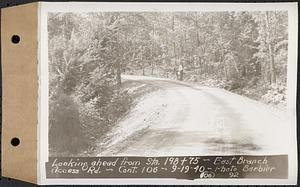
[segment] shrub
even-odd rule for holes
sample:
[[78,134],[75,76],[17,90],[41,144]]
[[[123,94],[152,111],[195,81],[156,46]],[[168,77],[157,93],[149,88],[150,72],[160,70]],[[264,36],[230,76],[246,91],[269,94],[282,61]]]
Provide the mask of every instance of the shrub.
[[82,148],[86,146],[87,144],[85,140],[83,129],[80,122],[78,107],[73,101],[69,95],[63,94],[59,94],[54,102],[50,103],[49,124],[49,144],[50,148],[59,152],[66,152],[75,153],[79,152]]
[[286,87],[282,85],[271,85],[269,89],[266,94],[264,94],[261,98],[261,99],[264,103],[271,104],[276,104],[274,105],[280,104],[285,105],[286,103]]

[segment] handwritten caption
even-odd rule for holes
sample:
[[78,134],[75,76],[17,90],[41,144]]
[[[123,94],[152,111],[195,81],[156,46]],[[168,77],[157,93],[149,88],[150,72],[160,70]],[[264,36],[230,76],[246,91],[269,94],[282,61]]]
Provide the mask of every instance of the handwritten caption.
[[167,178],[190,179],[224,178],[287,178],[288,168],[288,155],[258,156],[250,156],[242,155],[240,156],[191,156],[169,157],[67,157],[50,157],[46,165],[47,178]]

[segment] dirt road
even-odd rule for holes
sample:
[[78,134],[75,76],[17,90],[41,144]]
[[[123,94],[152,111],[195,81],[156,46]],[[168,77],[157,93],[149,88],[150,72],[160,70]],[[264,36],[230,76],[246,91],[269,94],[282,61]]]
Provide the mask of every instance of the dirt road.
[[191,84],[170,80],[136,76],[122,76],[126,80],[139,81],[142,86],[154,86],[159,88],[158,90],[145,95],[138,101],[136,105],[118,124],[108,136],[108,141],[101,144],[106,146],[105,150],[98,153],[98,156],[113,155],[142,156],[187,155],[236,154],[285,154],[288,143],[279,137],[284,137],[286,124],[285,113],[264,104],[224,90],[215,88],[201,87],[201,85]]

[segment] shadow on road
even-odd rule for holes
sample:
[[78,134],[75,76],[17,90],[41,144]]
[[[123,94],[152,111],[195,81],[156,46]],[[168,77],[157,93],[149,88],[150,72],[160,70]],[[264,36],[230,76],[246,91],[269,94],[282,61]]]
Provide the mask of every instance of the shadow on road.
[[[222,136],[215,137],[207,139],[206,142],[210,151],[220,153],[218,152],[229,153],[235,153],[237,154],[248,153],[252,151],[257,151],[261,149],[260,145],[255,144],[253,138],[249,135],[253,134],[247,129],[245,124],[244,124],[239,112],[233,108],[227,103],[223,100],[216,96],[204,90],[203,93],[213,100],[221,107],[220,112],[217,116],[221,116],[224,120],[222,124],[217,124],[216,131],[218,130],[221,131],[217,134],[219,135],[221,134]],[[228,132],[223,134],[222,130],[223,131]]]

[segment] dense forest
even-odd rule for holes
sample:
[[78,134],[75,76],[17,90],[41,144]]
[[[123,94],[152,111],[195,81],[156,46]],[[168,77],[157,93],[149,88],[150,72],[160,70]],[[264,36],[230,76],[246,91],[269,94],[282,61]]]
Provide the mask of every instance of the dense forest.
[[85,150],[110,129],[119,118],[129,110],[133,97],[125,90],[120,74],[143,75],[176,79],[175,72],[179,65],[183,66],[184,71],[183,81],[196,82],[203,85],[222,88],[267,103],[284,106],[286,99],[288,32],[288,12],[274,11],[269,12],[108,12],[86,13],[50,13],[48,17],[49,61],[49,107],[50,112],[49,121],[49,133],[50,149],[52,153],[65,151],[74,153]]

